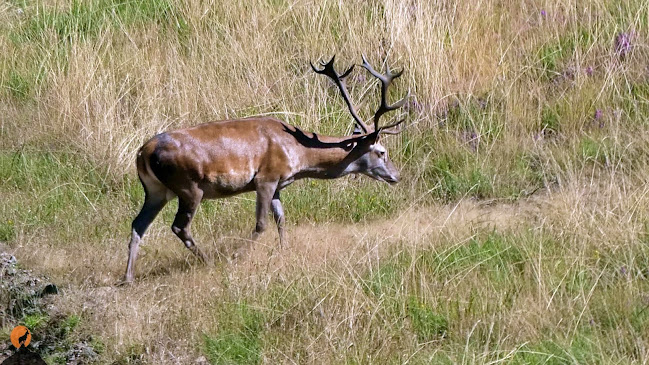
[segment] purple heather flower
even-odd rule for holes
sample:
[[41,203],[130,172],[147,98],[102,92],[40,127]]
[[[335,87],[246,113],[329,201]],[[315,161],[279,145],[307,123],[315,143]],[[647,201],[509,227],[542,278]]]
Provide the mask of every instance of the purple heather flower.
[[592,66],[588,66],[585,71],[586,75],[591,76],[593,74],[594,70]]
[[623,33],[618,34],[615,39],[614,43],[615,53],[622,58],[626,57],[627,54],[631,51],[632,47],[632,33]]
[[622,266],[620,269],[620,273],[622,276],[626,276],[627,274],[627,270],[625,266]]
[[598,126],[600,127],[598,128],[602,128],[604,127],[603,112],[601,109],[597,109],[594,114],[593,119],[595,122],[599,122]]
[[414,108],[417,113],[421,113],[423,109],[423,106],[415,100],[413,100],[413,104],[412,102]]
[[419,114],[421,114],[423,108],[421,104],[415,99],[417,98],[412,98],[406,105],[407,110],[409,111],[413,111]]
[[467,131],[463,132],[463,138],[473,152],[477,152],[480,138],[475,132],[476,131]]
[[597,109],[595,112],[594,117],[595,120],[599,120],[603,115],[603,111],[601,109]]
[[555,75],[554,76],[551,81],[556,85],[558,85],[564,82],[569,81],[573,81],[575,78],[575,73],[573,69],[569,68],[562,71],[562,72]]
[[567,69],[562,72],[562,76],[567,80],[574,80],[575,76],[575,72],[571,69]]
[[418,4],[414,3],[412,3],[409,8],[410,14],[411,16],[415,17],[417,13],[418,8]]
[[547,15],[547,14],[545,10],[541,10],[540,13],[540,14],[542,17],[546,17]]

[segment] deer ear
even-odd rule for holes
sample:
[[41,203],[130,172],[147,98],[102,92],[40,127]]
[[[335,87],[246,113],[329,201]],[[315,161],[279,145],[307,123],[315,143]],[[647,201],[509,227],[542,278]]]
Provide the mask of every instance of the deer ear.
[[346,148],[355,149],[365,150],[369,150],[373,144],[377,142],[379,137],[379,133],[375,132],[369,133],[371,134],[356,133],[347,139],[346,144]]
[[369,134],[362,136],[360,140],[359,141],[358,146],[364,149],[364,150],[368,150],[372,147],[371,146],[377,143],[379,138],[379,133],[374,132]]
[[376,131],[369,134],[367,137],[370,144],[374,144],[378,142],[380,138],[380,129]]

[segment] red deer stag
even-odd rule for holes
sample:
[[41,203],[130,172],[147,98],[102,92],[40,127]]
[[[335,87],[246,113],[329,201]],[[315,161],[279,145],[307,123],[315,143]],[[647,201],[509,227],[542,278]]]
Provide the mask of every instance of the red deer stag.
[[350,100],[344,81],[353,69],[353,65],[341,75],[334,68],[334,57],[327,63],[321,61],[322,70],[310,65],[316,73],[328,76],[337,86],[357,126],[355,135],[341,137],[330,137],[307,132],[271,117],[254,117],[208,123],[156,135],[142,146],[137,155],[137,172],[145,191],[145,199],[142,209],[132,223],[132,235],[129,246],[129,254],[124,284],[134,280],[134,267],[141,238],[150,224],[166,203],[175,197],[179,198],[178,210],[172,225],[172,230],[191,252],[203,261],[207,261],[205,254],[197,247],[190,232],[190,224],[200,202],[204,199],[222,198],[256,190],[256,226],[251,237],[253,241],[265,230],[268,213],[271,209],[278,228],[280,246],[284,246],[284,214],[280,198],[280,190],[301,178],[333,179],[352,173],[361,173],[377,180],[393,184],[399,182],[399,172],[388,158],[387,151],[379,142],[380,134],[399,134],[402,121],[379,128],[379,120],[383,114],[403,106],[408,96],[390,106],[387,101],[387,90],[393,80],[401,75],[402,71],[393,73],[388,69],[386,74],[378,73],[363,56],[363,67],[381,81],[381,102],[373,117],[373,126],[366,125],[358,116]]

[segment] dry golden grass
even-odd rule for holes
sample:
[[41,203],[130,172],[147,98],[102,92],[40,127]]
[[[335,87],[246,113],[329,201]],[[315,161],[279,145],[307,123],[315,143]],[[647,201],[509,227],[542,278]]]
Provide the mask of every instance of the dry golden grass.
[[[53,304],[61,314],[81,317],[78,334],[92,334],[105,348],[98,363],[192,363],[204,357],[213,363],[645,363],[649,361],[647,296],[649,271],[647,188],[649,95],[648,54],[649,6],[641,1],[538,2],[476,1],[255,1],[249,2],[150,0],[135,2],[92,0],[85,2],[13,1],[0,4],[0,144],[0,194],[6,202],[0,205],[0,237],[25,266],[50,277],[63,289]],[[193,226],[197,240],[215,261],[213,268],[199,265],[168,228],[174,207],[167,207],[147,233],[132,287],[113,287],[124,271],[130,222],[142,201],[142,192],[133,170],[135,150],[158,131],[209,121],[257,114],[274,115],[308,130],[339,135],[350,132],[351,122],[339,97],[328,81],[312,73],[307,63],[336,54],[339,68],[359,62],[362,52],[378,67],[406,68],[392,96],[411,90],[407,131],[386,141],[394,160],[403,168],[404,182],[395,189],[356,179],[295,184],[284,194],[290,247],[280,251],[272,228],[239,262],[225,260],[254,225],[251,195],[203,205]],[[364,117],[371,115],[376,99],[375,85],[358,69],[350,79],[350,91]],[[628,35],[631,45],[623,56],[613,45],[619,35]]]
[[[219,262],[214,268],[201,266],[177,241],[171,232],[158,224],[150,230],[138,265],[139,277],[134,285],[124,288],[112,286],[124,269],[124,236],[103,243],[104,250],[91,249],[82,242],[72,242],[55,251],[48,247],[38,248],[31,244],[19,245],[10,250],[28,266],[49,274],[55,282],[67,283],[55,304],[67,312],[79,314],[86,318],[95,334],[107,340],[109,358],[118,357],[130,346],[143,345],[148,363],[189,363],[198,357],[196,345],[202,341],[202,333],[213,329],[215,324],[209,320],[215,301],[219,301],[225,291],[239,295],[253,295],[279,283],[289,284],[304,278],[315,282],[324,281],[333,296],[347,298],[339,303],[327,303],[329,320],[325,327],[334,326],[327,335],[331,341],[356,337],[353,332],[368,330],[353,325],[355,300],[364,308],[374,305],[358,287],[360,279],[366,271],[376,270],[395,247],[408,252],[415,252],[443,242],[465,243],[480,228],[507,230],[532,219],[544,219],[537,203],[487,205],[464,201],[452,206],[405,211],[398,218],[354,225],[331,224],[294,226],[289,231],[290,248],[277,250],[276,232],[268,232],[242,260],[233,263]],[[324,360],[317,351],[328,353],[325,347],[306,354],[308,362],[320,363]],[[267,361],[287,350],[268,348]],[[323,313],[299,313],[301,321]],[[346,326],[335,322],[344,319],[351,322]],[[203,244],[212,253],[219,248]],[[329,353],[332,361],[336,360],[336,353]],[[48,238],[35,239],[41,243]],[[540,318],[548,313],[539,313]]]
[[[412,338],[396,339],[386,323],[405,320],[385,318],[383,298],[375,299],[363,289],[363,281],[401,251],[416,256],[431,249],[442,255],[463,245],[484,231],[509,232],[543,232],[565,238],[568,265],[581,267],[579,262],[592,260],[598,252],[633,251],[633,247],[623,247],[635,241],[644,228],[638,225],[638,215],[646,216],[646,189],[625,195],[608,204],[596,198],[611,188],[575,186],[514,203],[460,201],[453,205],[411,209],[394,218],[359,224],[308,224],[290,227],[290,247],[284,251],[276,249],[276,232],[267,232],[247,256],[235,263],[218,262],[214,268],[201,266],[160,222],[149,232],[140,262],[138,281],[128,288],[113,287],[113,281],[123,273],[126,234],[103,243],[101,249],[89,247],[81,240],[53,248],[44,245],[48,238],[32,238],[37,244],[16,245],[12,250],[28,266],[50,274],[55,282],[67,283],[55,305],[82,316],[92,331],[106,341],[105,360],[123,357],[130,351],[137,351],[149,363],[190,363],[201,356],[197,350],[204,334],[219,329],[220,305],[238,298],[264,298],[279,285],[289,292],[294,284],[302,297],[289,308],[276,312],[263,306],[273,303],[262,299],[256,305],[272,314],[264,326],[270,331],[299,337],[268,342],[262,353],[262,362],[342,362],[355,352],[346,346],[358,346],[358,353],[384,360],[389,352],[427,347]],[[489,331],[484,353],[472,352],[476,358],[463,360],[481,363],[496,355],[495,350],[512,351],[518,346],[543,338],[540,328],[554,328],[554,332],[569,336],[583,319],[572,316],[586,309],[592,293],[579,291],[573,299],[556,296],[566,278],[557,277],[553,269],[555,257],[539,252],[528,253],[534,260],[525,263],[529,276],[509,309],[495,310],[492,306],[506,299],[498,288],[482,285],[484,272],[473,266],[438,281],[404,284],[416,286],[420,300],[444,303],[460,299],[459,305],[468,306],[467,289],[482,300],[472,312],[451,325],[451,331],[471,337],[477,326],[483,331]],[[201,237],[202,246],[213,252],[222,248],[209,245],[207,237]],[[418,270],[412,266],[408,270],[410,280],[417,280]],[[373,349],[372,341],[380,341],[386,350]],[[631,280],[626,290],[640,289]],[[440,351],[445,351],[444,340],[439,340]],[[534,247],[521,242],[522,250]],[[228,238],[214,238],[219,245]],[[461,353],[449,353],[457,361]],[[602,274],[618,269],[604,268]]]

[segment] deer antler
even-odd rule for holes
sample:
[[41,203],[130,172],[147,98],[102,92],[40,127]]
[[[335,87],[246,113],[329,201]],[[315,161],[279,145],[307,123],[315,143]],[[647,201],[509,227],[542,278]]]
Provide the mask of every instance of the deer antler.
[[387,131],[387,130],[398,126],[405,121],[405,118],[393,124],[383,127],[379,127],[379,120],[384,113],[395,110],[403,106],[409,96],[409,91],[405,97],[391,105],[388,104],[387,99],[387,91],[393,79],[395,79],[401,76],[403,72],[403,70],[393,73],[391,71],[388,64],[386,62],[386,74],[382,74],[378,72],[369,64],[364,55],[362,55],[363,62],[362,66],[371,74],[381,81],[381,102],[379,107],[375,113],[373,120],[374,124],[374,131],[377,132],[387,134],[396,134],[401,132],[401,130],[393,131]]
[[360,127],[364,134],[369,133],[369,127],[361,120],[351,102],[345,84],[344,80],[352,71],[355,65],[353,65],[341,75],[336,72],[333,65],[334,63],[335,55],[327,62],[320,61],[320,63],[323,68],[319,70],[310,62],[310,64],[314,72],[325,75],[331,78],[338,87],[356,124]]

